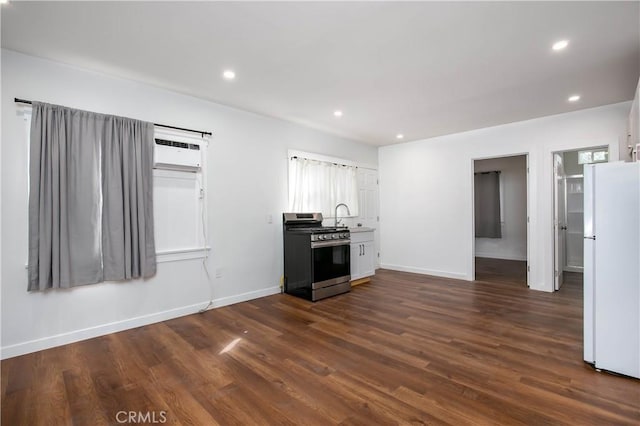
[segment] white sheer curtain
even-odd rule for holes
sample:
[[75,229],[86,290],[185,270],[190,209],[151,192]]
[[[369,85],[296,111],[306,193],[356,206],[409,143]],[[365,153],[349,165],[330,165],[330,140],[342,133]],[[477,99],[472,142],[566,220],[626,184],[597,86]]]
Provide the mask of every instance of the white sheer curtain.
[[[321,212],[324,217],[333,217],[336,204],[343,203],[347,205],[352,216],[358,216],[358,192],[356,167],[302,158],[292,157],[289,162],[289,211],[294,212]],[[340,210],[340,216],[345,215],[346,211]]]

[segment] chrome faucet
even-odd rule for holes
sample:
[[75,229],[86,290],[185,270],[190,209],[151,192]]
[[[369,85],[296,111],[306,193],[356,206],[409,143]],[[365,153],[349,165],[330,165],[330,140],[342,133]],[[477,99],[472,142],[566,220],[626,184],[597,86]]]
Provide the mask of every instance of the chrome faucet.
[[344,206],[346,208],[348,216],[349,215],[351,215],[349,208],[346,204],[342,203],[339,203],[335,208],[335,214],[334,212],[335,220],[335,226],[337,229],[339,221],[338,218],[338,209],[340,206]]

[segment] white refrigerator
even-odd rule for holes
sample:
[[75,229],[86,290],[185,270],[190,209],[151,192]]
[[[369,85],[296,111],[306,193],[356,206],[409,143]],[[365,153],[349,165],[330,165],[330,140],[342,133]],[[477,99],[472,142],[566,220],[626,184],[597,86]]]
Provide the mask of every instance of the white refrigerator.
[[640,378],[640,163],[611,162],[584,166],[584,360],[595,365],[595,368]]

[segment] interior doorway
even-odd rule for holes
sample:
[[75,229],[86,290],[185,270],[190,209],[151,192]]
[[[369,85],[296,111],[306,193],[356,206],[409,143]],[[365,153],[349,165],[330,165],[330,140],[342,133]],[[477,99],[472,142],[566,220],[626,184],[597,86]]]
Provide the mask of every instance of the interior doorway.
[[588,164],[608,161],[608,146],[558,152],[553,153],[553,175],[554,189],[553,193],[554,235],[554,268],[553,273],[555,291],[560,290],[565,283],[578,284],[583,282],[584,255],[583,250],[584,224],[584,182],[583,165]]
[[517,155],[484,159],[474,159],[473,164],[474,180],[473,184],[474,202],[474,218],[473,222],[474,244],[474,280],[479,281],[508,283],[517,286],[528,286],[529,267],[528,220],[528,155]]

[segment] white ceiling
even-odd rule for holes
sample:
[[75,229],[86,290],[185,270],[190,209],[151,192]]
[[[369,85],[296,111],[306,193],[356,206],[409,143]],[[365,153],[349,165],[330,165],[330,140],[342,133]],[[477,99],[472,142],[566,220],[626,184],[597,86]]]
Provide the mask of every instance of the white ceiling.
[[[2,7],[2,47],[148,83],[221,103],[314,127],[344,137],[376,145],[396,143],[395,134],[403,133],[406,140],[415,140],[607,104],[631,99],[640,73],[640,10],[638,2],[497,2],[447,3],[341,2],[261,3],[161,2],[13,2]],[[562,52],[551,51],[552,42],[569,38],[570,46]],[[222,70],[232,68],[238,77],[232,83],[221,79]],[[567,102],[568,95],[579,93],[583,98],[575,104]],[[339,120],[332,115],[337,108],[345,113]]]

